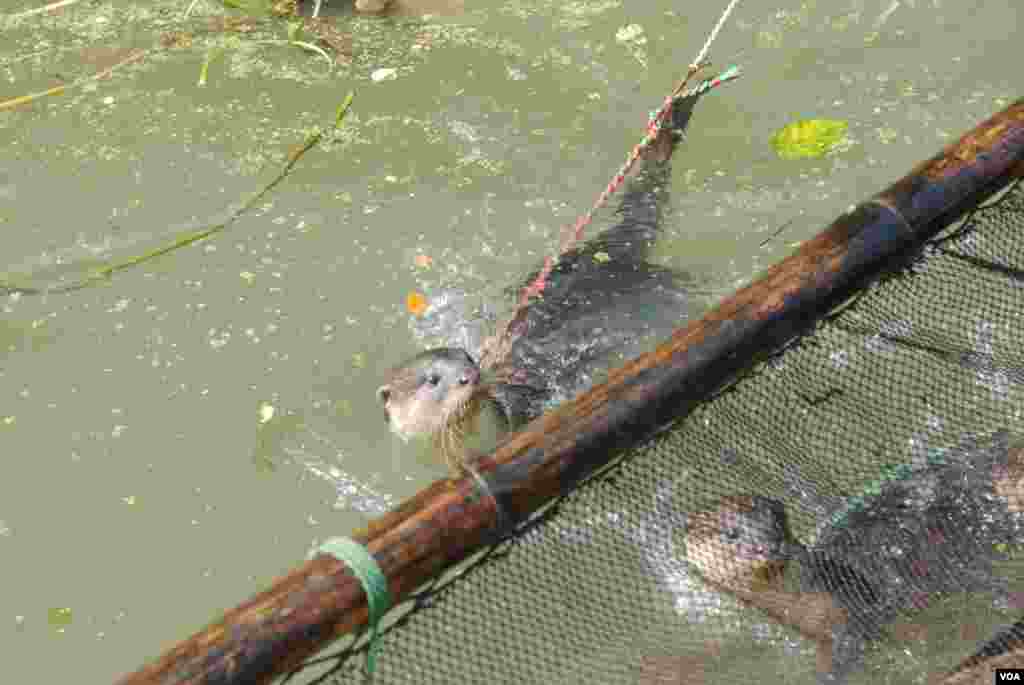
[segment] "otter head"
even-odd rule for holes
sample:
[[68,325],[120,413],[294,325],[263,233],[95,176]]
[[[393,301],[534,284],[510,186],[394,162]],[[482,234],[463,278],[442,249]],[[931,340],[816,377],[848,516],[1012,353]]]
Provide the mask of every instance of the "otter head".
[[462,424],[471,417],[481,385],[480,369],[466,352],[457,348],[435,348],[417,355],[388,374],[387,382],[377,390],[377,397],[383,406],[391,431],[403,439],[432,436],[438,438],[462,429]]
[[707,580],[727,588],[742,591],[759,589],[779,582],[787,560],[791,556],[789,538],[784,507],[780,502],[760,495],[735,495],[722,498],[716,508],[689,515],[686,534],[687,558]]

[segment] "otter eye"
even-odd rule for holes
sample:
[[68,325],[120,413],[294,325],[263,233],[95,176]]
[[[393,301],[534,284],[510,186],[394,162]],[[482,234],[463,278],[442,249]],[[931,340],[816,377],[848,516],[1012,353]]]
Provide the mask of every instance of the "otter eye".
[[469,384],[469,378],[466,376],[460,376],[458,380],[459,385],[464,386]]
[[429,385],[433,386],[437,386],[441,380],[441,376],[435,373],[428,376],[427,381]]

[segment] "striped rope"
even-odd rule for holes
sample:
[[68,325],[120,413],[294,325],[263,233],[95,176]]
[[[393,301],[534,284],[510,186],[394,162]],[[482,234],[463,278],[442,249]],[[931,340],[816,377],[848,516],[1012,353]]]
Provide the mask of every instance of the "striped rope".
[[691,64],[693,66],[702,64],[706,58],[708,52],[713,42],[736,6],[740,0],[731,0],[708,37],[698,54]]

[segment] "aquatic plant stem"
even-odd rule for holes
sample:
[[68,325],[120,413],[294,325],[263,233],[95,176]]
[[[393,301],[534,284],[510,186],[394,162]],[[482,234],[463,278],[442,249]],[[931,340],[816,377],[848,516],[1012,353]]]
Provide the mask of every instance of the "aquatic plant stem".
[[0,111],[23,105],[46,96],[59,94],[70,88],[78,87],[92,81],[102,79],[118,69],[134,62],[148,55],[152,51],[147,49],[133,52],[117,63],[95,74],[80,78],[68,84],[64,84],[41,92],[17,97],[10,100],[0,102]]
[[40,7],[24,11],[16,14],[8,15],[8,19],[16,20],[48,12],[75,4],[81,0],[61,0]]
[[[278,174],[265,186],[250,197],[222,223],[194,232],[183,235],[167,245],[159,247],[149,252],[104,267],[96,271],[94,277],[87,280],[105,279],[118,272],[138,265],[210,237],[226,229],[284,180],[302,157],[322,140],[325,131],[318,129],[307,137],[299,147],[290,152]],[[351,106],[355,94],[351,91],[339,107],[331,130],[339,127]]]
[[192,0],[186,9],[182,19],[186,20],[189,18],[192,12],[200,0]]
[[225,53],[225,49],[222,46],[208,51],[201,67],[200,74],[197,83],[197,87],[204,87],[207,85],[209,68],[213,61],[220,57]]
[[[25,288],[8,282],[0,281],[0,293],[19,293],[25,295],[68,292],[82,289],[88,286],[108,279],[116,273],[136,266],[208,238],[226,229],[249,210],[287,177],[301,158],[321,141],[325,133],[323,129],[318,129],[308,135],[300,145],[289,153],[280,171],[269,183],[251,196],[223,222],[197,231],[192,231],[180,235],[169,243],[142,254],[113,263],[97,269],[79,281],[52,288]],[[333,131],[340,126],[351,107],[355,94],[350,91],[337,110],[334,122],[329,130]]]

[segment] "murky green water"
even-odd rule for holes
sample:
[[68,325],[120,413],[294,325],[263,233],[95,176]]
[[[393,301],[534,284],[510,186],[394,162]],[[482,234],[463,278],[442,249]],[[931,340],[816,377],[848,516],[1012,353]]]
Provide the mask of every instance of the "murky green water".
[[[484,292],[492,298],[553,248],[559,228],[588,207],[641,134],[644,121],[696,53],[725,3],[504,0],[466,0],[464,12],[430,18],[353,18],[342,0],[331,5],[339,30],[351,36],[351,57],[336,62],[283,44],[285,26],[266,22],[248,34],[207,30],[224,10],[205,0],[183,21],[187,2],[87,2],[0,26],[0,102],[98,72],[172,31],[190,34],[99,81],[0,112],[0,271],[19,283],[41,285],[84,276],[99,265],[137,255],[226,218],[232,208],[268,182],[312,127],[329,124],[346,91],[358,92],[344,129],[304,157],[290,178],[219,235],[76,292],[0,299],[0,641],[10,682],[107,682],[147,660],[298,563],[319,539],[348,532],[445,471],[405,452],[390,436],[373,396],[383,370],[417,348],[403,304],[408,292],[440,285]],[[1017,0],[1000,0],[969,8],[951,0],[851,0],[843,3],[741,4],[710,53],[718,66],[739,62],[746,75],[703,100],[675,165],[670,230],[660,256],[702,283],[697,309],[751,278],[845,208],[882,187],[968,127],[1020,95]],[[848,119],[853,145],[823,161],[781,162],[768,145],[772,132],[797,117]],[[646,44],[617,42],[616,31],[632,23],[643,27]],[[39,5],[27,0],[2,0],[0,11],[13,14]],[[212,54],[206,87],[196,85],[204,60]],[[762,241],[790,219],[793,224],[764,247]],[[379,69],[394,69],[394,79],[371,80]]]

